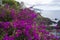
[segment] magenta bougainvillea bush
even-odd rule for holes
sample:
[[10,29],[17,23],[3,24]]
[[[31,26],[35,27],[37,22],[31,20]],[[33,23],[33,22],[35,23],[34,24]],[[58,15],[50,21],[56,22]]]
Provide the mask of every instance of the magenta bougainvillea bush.
[[37,13],[36,13],[28,8],[22,9],[18,12],[14,9],[9,7],[10,6],[6,5],[2,8],[0,8],[0,40],[58,40],[57,37],[56,37],[48,32],[46,29],[46,26],[42,23],[41,25],[37,25],[36,21],[35,20],[36,17],[38,16]]

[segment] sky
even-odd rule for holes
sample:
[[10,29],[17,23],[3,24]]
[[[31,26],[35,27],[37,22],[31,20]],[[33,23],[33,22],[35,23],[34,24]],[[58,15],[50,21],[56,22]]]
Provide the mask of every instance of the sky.
[[[28,7],[32,6],[32,5],[37,5],[37,6],[34,6],[34,8],[41,9],[44,10],[42,11],[42,16],[50,18],[50,19],[58,18],[60,20],[60,0],[15,0],[19,2],[23,1],[25,4]],[[38,4],[38,5],[37,5]]]
[[39,3],[43,4],[51,2],[53,0],[15,0],[21,2],[22,1],[29,4],[34,4]]
[[22,1],[27,5],[25,6],[30,6],[38,4],[41,4],[37,6],[39,7],[35,6],[35,8],[37,8],[45,10],[60,10],[60,0],[15,0],[21,2]]

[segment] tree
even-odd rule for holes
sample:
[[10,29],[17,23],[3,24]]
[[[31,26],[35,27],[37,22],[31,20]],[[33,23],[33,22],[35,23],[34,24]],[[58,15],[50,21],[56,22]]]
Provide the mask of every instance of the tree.
[[14,0],[2,0],[2,4],[4,5],[7,4],[12,8],[13,8],[17,9],[20,4],[18,4],[20,3]]

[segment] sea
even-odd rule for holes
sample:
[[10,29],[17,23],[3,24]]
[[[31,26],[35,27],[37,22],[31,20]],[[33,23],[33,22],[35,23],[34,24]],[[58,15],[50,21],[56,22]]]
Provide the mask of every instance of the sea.
[[[60,10],[43,10],[42,12],[41,10],[41,15],[44,17],[49,18],[54,21],[58,22],[60,19]],[[56,19],[58,20],[55,20]]]

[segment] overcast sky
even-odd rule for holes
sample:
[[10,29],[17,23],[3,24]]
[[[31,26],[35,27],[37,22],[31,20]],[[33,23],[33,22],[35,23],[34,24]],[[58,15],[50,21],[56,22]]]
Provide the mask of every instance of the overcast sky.
[[[37,8],[45,10],[60,10],[60,0],[15,0],[21,2],[22,1],[27,5],[25,6],[30,6],[38,4],[41,4],[39,5],[34,7]],[[31,5],[28,5],[29,4]]]

